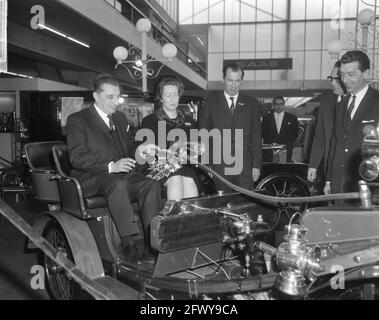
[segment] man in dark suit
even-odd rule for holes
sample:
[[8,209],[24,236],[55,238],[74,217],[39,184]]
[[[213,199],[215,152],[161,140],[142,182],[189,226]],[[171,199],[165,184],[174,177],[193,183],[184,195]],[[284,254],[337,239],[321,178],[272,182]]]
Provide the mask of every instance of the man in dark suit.
[[[283,97],[275,97],[273,101],[273,112],[269,114],[264,116],[262,120],[262,130],[263,142],[266,144],[270,144],[274,143],[286,145],[287,155],[287,162],[291,162],[292,156],[293,144],[296,139],[298,135],[299,126],[298,121],[296,116],[290,113],[284,111],[285,105],[285,101]],[[272,161],[272,157],[270,157],[270,161]]]
[[122,240],[122,253],[126,259],[141,260],[133,237],[140,231],[135,220],[131,202],[134,197],[139,200],[143,225],[147,244],[143,257],[145,261],[152,261],[152,256],[149,251],[149,226],[152,219],[161,208],[161,191],[159,183],[148,179],[135,170],[135,166],[133,142],[128,134],[128,125],[126,117],[122,112],[116,110],[119,103],[120,93],[119,81],[110,75],[104,74],[97,77],[94,82],[94,90],[93,95],[95,102],[92,106],[69,116],[67,122],[67,142],[69,157],[73,168],[71,175],[79,180],[85,196],[103,195],[108,200],[108,204],[111,214]]
[[[245,96],[239,92],[244,76],[244,72],[237,64],[230,64],[223,67],[223,74],[224,92],[216,94],[208,99],[205,103],[199,115],[199,129],[214,130],[220,133],[222,138],[220,145],[214,143],[210,147],[209,154],[212,155],[214,150],[219,152],[223,156],[223,150],[227,147],[235,151],[242,154],[241,159],[236,157],[236,161],[242,161],[241,166],[241,172],[233,174],[227,173],[232,166],[225,158],[225,154],[221,161],[210,160],[212,168],[217,172],[233,183],[242,187],[250,189],[253,187],[253,183],[259,179],[262,161],[262,149],[261,130],[260,113],[258,101],[254,98]],[[225,185],[216,179],[215,182],[217,190],[231,191]],[[236,141],[236,138],[242,130],[243,141]],[[227,139],[225,134],[229,129],[231,132],[231,139]]]
[[327,193],[354,192],[359,190],[358,183],[359,179],[359,166],[362,160],[361,155],[361,147],[364,136],[363,130],[365,126],[370,125],[376,126],[379,120],[379,92],[369,87],[367,81],[370,71],[370,61],[366,53],[359,51],[349,51],[341,59],[341,66],[340,68],[341,78],[349,94],[337,105],[335,120],[335,132],[332,139],[330,158],[328,169],[328,180],[324,191]]
[[[313,140],[308,172],[308,180],[311,182],[315,182],[317,176],[325,177],[323,182],[325,183],[330,148],[332,137],[334,130],[335,112],[337,103],[340,102],[346,93],[346,89],[341,80],[340,75],[340,70],[341,62],[337,61],[334,66],[331,73],[328,77],[332,87],[332,91],[322,95],[320,103],[320,109],[318,113],[317,123],[315,135]],[[323,163],[322,168],[318,167]],[[316,174],[318,170],[319,175]]]

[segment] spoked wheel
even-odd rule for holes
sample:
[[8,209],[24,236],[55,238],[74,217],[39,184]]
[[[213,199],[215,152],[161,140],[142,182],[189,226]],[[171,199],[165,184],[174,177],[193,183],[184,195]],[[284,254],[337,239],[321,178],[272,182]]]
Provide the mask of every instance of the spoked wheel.
[[[286,174],[275,174],[265,178],[259,183],[258,188],[267,190],[267,194],[277,197],[306,197],[310,195],[309,189],[305,183],[299,178],[295,176],[291,176]],[[295,213],[303,213],[307,207],[307,203],[293,203],[290,202],[286,203],[278,203],[277,205],[279,214],[281,219],[281,223],[288,224]],[[295,218],[294,222],[297,220]]]
[[[72,300],[78,297],[80,289],[76,282],[68,276],[64,269],[48,256],[44,255],[44,266],[49,292],[52,298],[58,300]],[[55,222],[51,222],[48,226],[45,235],[46,240],[58,251],[64,254],[74,263],[72,252],[66,237],[61,227]]]

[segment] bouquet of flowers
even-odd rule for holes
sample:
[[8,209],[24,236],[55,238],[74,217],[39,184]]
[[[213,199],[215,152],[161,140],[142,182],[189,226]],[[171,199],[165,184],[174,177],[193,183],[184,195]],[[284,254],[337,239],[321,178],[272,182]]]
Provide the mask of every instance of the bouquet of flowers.
[[[171,150],[174,148],[166,149],[162,149],[156,146],[155,151],[154,157],[153,161],[149,162],[149,173],[147,177],[155,180],[159,180],[165,177],[167,177],[181,168],[183,164],[190,163],[197,163],[198,158],[205,150],[203,143],[194,143],[190,142],[186,143],[175,151]],[[147,154],[142,157],[146,158]]]

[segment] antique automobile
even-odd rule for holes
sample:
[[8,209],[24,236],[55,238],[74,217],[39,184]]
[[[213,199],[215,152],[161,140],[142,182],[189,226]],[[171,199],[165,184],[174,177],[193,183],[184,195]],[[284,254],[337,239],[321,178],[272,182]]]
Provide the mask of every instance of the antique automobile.
[[[38,157],[45,157],[45,165],[52,153],[56,165],[45,169],[46,179],[39,179],[40,183],[52,183],[46,192],[52,192],[54,184],[58,190],[60,206],[41,215],[34,224],[34,234],[44,236],[58,251],[66,256],[91,279],[111,277],[129,288],[127,299],[237,299],[250,300],[273,299],[321,299],[325,298],[368,299],[377,298],[376,284],[379,273],[379,220],[378,208],[373,206],[369,187],[364,181],[360,182],[360,192],[356,193],[314,197],[277,194],[273,197],[266,189],[247,190],[231,184],[206,166],[199,164],[200,168],[232,187],[237,192],[228,194],[219,193],[180,201],[167,201],[163,208],[153,220],[151,233],[152,245],[159,253],[155,266],[141,261],[134,263],[123,260],[118,253],[120,239],[112,220],[105,199],[99,196],[88,198],[83,197],[79,183],[69,175],[70,165],[67,153],[67,147],[63,144],[43,144],[45,152],[41,152],[41,144],[26,146],[29,151],[35,147],[39,148]],[[44,264],[48,286],[53,299],[67,299],[88,298],[78,284],[51,258],[44,256]],[[303,214],[298,210],[305,203],[359,198],[360,204],[352,207],[339,207],[331,206],[309,209]],[[276,232],[282,213],[278,206],[290,203],[297,204],[295,214],[289,216],[289,222],[284,232]],[[375,130],[369,142],[379,148],[379,140]]]
[[[286,163],[285,145],[275,144],[263,144],[263,151],[273,151],[273,162],[264,162],[262,166],[261,175],[259,179],[255,185],[256,189],[264,189],[267,194],[277,197],[303,197],[310,196],[314,186],[307,180],[307,176],[308,164],[297,162]],[[285,223],[288,224],[292,215],[298,212],[304,212],[307,207],[307,203],[288,203],[280,203],[276,204],[277,210],[280,211],[282,219],[281,224]],[[213,180],[218,178],[212,176],[207,169],[202,170],[198,167],[198,176],[201,183],[201,195],[209,195],[217,193],[214,185]]]

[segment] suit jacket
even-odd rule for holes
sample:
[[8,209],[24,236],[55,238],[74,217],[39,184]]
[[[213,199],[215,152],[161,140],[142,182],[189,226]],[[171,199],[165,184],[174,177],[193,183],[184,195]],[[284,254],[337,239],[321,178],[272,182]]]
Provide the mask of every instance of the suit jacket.
[[[67,120],[67,142],[70,161],[73,168],[71,172],[72,176],[78,179],[86,195],[90,196],[95,194],[95,184],[97,174],[108,174],[108,164],[114,160],[114,151],[109,127],[105,123],[96,110],[94,106],[91,107],[70,115]],[[122,112],[116,111],[112,116],[115,126],[121,142],[124,155],[129,158],[134,158],[135,149],[133,141],[127,132],[128,124],[126,117]]]
[[[235,104],[235,110],[232,114],[223,92],[210,97],[205,103],[199,115],[199,129],[204,129],[209,130],[216,129],[221,131],[221,136],[223,136],[223,129],[231,129],[232,132],[231,147],[232,152],[237,148],[242,148],[243,156],[243,162],[241,175],[235,176],[239,185],[248,188],[253,187],[252,168],[261,169],[262,163],[262,143],[261,132],[260,111],[258,102],[255,98],[247,97],[240,93],[238,99]],[[211,163],[212,167],[221,174],[225,175],[225,168],[234,166],[224,162],[223,157],[220,164]],[[235,142],[234,129],[243,129],[243,146]],[[220,146],[210,146],[210,155],[212,155],[214,148],[220,148],[223,155],[223,145]],[[236,160],[241,162],[241,159]]]
[[[268,144],[275,143],[282,144],[286,145],[287,155],[287,162],[290,162],[292,158],[293,143],[296,139],[298,135],[298,131],[299,127],[297,117],[287,112],[284,113],[282,124],[279,133],[277,130],[274,112],[273,112],[263,117],[262,122],[262,131],[263,139],[264,143]],[[265,161],[273,161],[270,159],[265,159]]]
[[337,102],[338,96],[333,93],[327,93],[322,96],[321,99],[315,134],[313,141],[311,154],[309,164],[309,168],[318,168],[320,164],[322,159],[324,159],[324,173],[328,172],[327,171],[327,167],[332,137],[334,131],[334,127],[335,113]]
[[291,147],[293,143],[296,139],[298,135],[298,121],[296,116],[291,114],[285,111],[281,127],[279,133],[277,130],[276,123],[274,115],[274,112],[273,112],[263,117],[262,122],[262,134],[264,143],[270,144],[273,143],[284,144]]
[[359,166],[362,161],[361,154],[361,147],[364,136],[363,129],[366,125],[370,124],[376,127],[379,120],[379,91],[369,88],[357,110],[355,115],[349,127],[345,127],[345,120],[350,96],[345,97],[336,107],[335,127],[335,131],[333,136],[327,178],[331,181],[332,193],[347,192],[353,192],[358,191],[359,171]]

